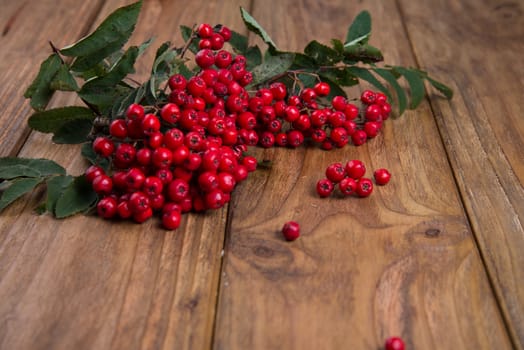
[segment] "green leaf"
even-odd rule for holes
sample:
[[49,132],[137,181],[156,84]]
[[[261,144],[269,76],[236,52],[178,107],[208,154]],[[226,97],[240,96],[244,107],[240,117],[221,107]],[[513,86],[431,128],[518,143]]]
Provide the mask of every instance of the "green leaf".
[[24,98],[31,98],[30,105],[36,110],[43,110],[51,98],[54,92],[51,86],[51,83],[60,69],[62,64],[60,57],[56,54],[52,54],[41,64],[40,69],[36,77],[32,83],[27,89],[24,94]]
[[245,53],[247,69],[251,71],[254,67],[261,64],[262,62],[262,54],[259,47],[257,46],[250,46]]
[[90,143],[84,143],[81,148],[81,152],[82,156],[92,164],[101,166],[106,172],[109,171],[110,165],[109,160],[106,158],[99,158],[92,148],[92,144]]
[[52,177],[46,181],[47,189],[47,193],[45,205],[45,209],[49,212],[54,214],[55,209],[57,200],[61,197],[65,189],[70,185],[73,180],[73,176],[67,175],[61,175]]
[[358,84],[358,79],[353,75],[349,73],[347,69],[342,68],[338,67],[333,67],[335,68],[322,69],[319,74],[323,77],[333,81],[337,84],[343,86],[353,86]]
[[453,90],[449,87],[442,83],[428,76],[426,78],[431,84],[434,87],[444,95],[447,99],[451,99],[453,96]]
[[132,45],[122,57],[105,76],[98,77],[88,81],[83,85],[78,94],[82,99],[89,103],[98,107],[102,111],[112,107],[114,100],[121,95],[125,95],[129,93],[130,88],[123,86],[117,86],[128,74],[134,72],[134,64],[138,56],[138,48]]
[[[189,27],[181,24],[180,28],[183,40],[187,43],[191,38],[193,34],[193,30]],[[193,40],[189,46],[188,49],[193,53],[199,52],[199,48],[196,40]]]
[[29,118],[28,123],[31,128],[38,131],[46,133],[55,132],[59,130],[66,123],[76,120],[85,120],[92,121],[95,117],[92,111],[88,108],[76,106],[68,106],[35,113]]
[[252,32],[256,34],[268,45],[271,52],[275,52],[278,51],[276,45],[264,29],[260,25],[245,9],[241,7],[240,10],[242,18],[247,28]]
[[420,75],[416,71],[402,67],[395,67],[394,70],[395,70],[404,76],[410,87],[411,98],[410,109],[414,109],[420,104],[424,97],[425,93],[425,89],[423,81]]
[[407,103],[407,99],[406,94],[403,88],[399,84],[395,77],[389,70],[382,68],[377,68],[373,70],[390,84],[396,92],[398,101],[399,109],[399,115],[403,115],[402,114],[406,108]]
[[89,184],[84,175],[75,178],[64,191],[62,195],[57,199],[54,213],[55,213],[56,218],[63,218],[85,211],[90,208],[97,199],[97,195],[93,190],[91,185]]
[[78,119],[67,122],[60,127],[54,134],[52,141],[58,144],[77,144],[82,143],[88,141],[88,137],[91,132],[93,125],[92,121],[87,119]]
[[18,177],[44,177],[52,175],[57,175],[65,174],[65,169],[52,160],[44,159],[22,158],[14,157],[5,157],[0,159],[0,179],[12,179]]
[[341,54],[344,52],[344,45],[340,40],[336,39],[332,39],[331,42],[334,50]]
[[51,90],[70,91],[78,91],[79,87],[73,76],[69,70],[69,68],[66,64],[62,64],[59,69],[53,80],[51,81],[50,86]]
[[1,211],[17,199],[27,193],[33,190],[37,185],[44,180],[41,178],[21,178],[10,181],[10,185],[2,192],[0,199],[0,211]]
[[[91,55],[96,64],[111,53],[120,49],[127,41],[131,35],[135,27],[142,3],[142,0],[118,9],[109,15],[98,27],[94,32],[78,41],[74,44],[60,50],[61,54],[72,57],[77,56],[79,57]],[[96,53],[100,54],[107,48],[111,48],[111,52],[107,52],[102,56],[97,56],[101,59],[96,58],[92,55]]]
[[357,44],[365,44],[368,42],[371,32],[371,17],[368,11],[361,11],[355,18],[353,22],[348,29],[344,46],[346,47],[351,46]]
[[355,76],[360,79],[368,82],[374,86],[386,95],[390,101],[392,100],[392,96],[390,92],[387,87],[382,84],[369,70],[364,68],[358,67],[350,67],[346,69],[349,73]]
[[247,36],[238,33],[238,32],[231,30],[231,37],[229,41],[229,43],[235,51],[241,54],[245,54],[248,49],[248,40]]
[[150,80],[150,84],[149,86],[151,95],[155,98],[157,97],[157,90],[162,82],[166,81],[174,72],[176,65],[175,63],[178,52],[169,48],[171,44],[170,42],[164,42],[161,46],[157,51],[155,59],[153,65]]
[[253,68],[252,72],[254,77],[251,85],[257,85],[267,81],[267,80],[285,72],[290,68],[293,63],[294,59],[294,54],[290,53],[282,53],[275,55],[271,55],[268,50],[266,55],[262,64],[257,66]]
[[380,50],[368,44],[358,44],[350,46],[344,48],[344,58],[346,62],[348,61],[352,62],[359,61],[366,63],[371,63],[383,61],[383,56]]
[[[82,73],[88,72],[100,65],[105,68],[101,70],[99,68],[98,70],[103,72],[109,68],[108,65],[113,58],[118,58],[121,53],[121,48],[123,45],[119,42],[108,44],[108,45],[92,53],[78,57],[74,61],[70,69],[75,72]],[[106,59],[110,59],[107,63],[103,61]]]
[[341,61],[341,57],[337,51],[327,46],[322,44],[315,40],[312,41],[305,47],[304,52],[305,54],[313,59],[317,62],[317,65],[332,65],[337,62]]

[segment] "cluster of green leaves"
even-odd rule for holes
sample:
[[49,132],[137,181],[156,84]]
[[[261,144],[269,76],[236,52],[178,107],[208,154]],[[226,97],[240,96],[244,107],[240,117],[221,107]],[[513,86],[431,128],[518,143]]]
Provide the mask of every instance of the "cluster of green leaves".
[[0,159],[0,188],[2,192],[0,199],[0,211],[17,199],[27,193],[33,191],[36,186],[43,183],[47,185],[47,194],[45,200],[39,207],[40,212],[48,211],[58,218],[63,218],[81,212],[85,211],[92,207],[96,200],[96,195],[92,190],[90,184],[86,181],[85,176],[74,177],[66,174],[65,169],[55,162],[47,159],[36,159],[7,157]]
[[[151,38],[140,45],[123,48],[133,33],[142,4],[141,0],[135,3],[120,8],[111,14],[89,35],[69,46],[58,49],[51,44],[53,52],[41,65],[38,74],[23,96],[29,99],[35,112],[29,119],[29,126],[34,130],[53,134],[53,142],[58,143],[76,144],[83,143],[82,154],[88,161],[108,168],[107,161],[97,158],[89,144],[94,131],[100,131],[95,122],[100,118],[114,119],[122,116],[130,103],[141,103],[147,105],[158,105],[166,102],[165,83],[172,74],[180,73],[188,78],[194,75],[199,67],[187,66],[188,60],[184,56],[188,50],[194,53],[198,50],[194,29],[186,26],[180,27],[185,46],[177,48],[166,42],[157,49],[149,79],[141,84],[129,79],[129,75],[135,72],[135,64],[140,55],[153,43]],[[448,87],[430,77],[422,70],[397,66],[376,66],[383,58],[381,51],[369,44],[371,33],[371,17],[367,11],[360,12],[350,26],[344,41],[333,39],[330,46],[314,41],[310,42],[302,52],[288,52],[280,50],[268,34],[246,10],[241,7],[240,14],[248,30],[260,37],[267,46],[265,52],[255,45],[249,45],[248,37],[233,31],[230,44],[234,51],[245,56],[247,60],[247,67],[255,77],[250,87],[256,88],[280,80],[296,93],[302,88],[312,86],[320,80],[330,83],[332,95],[345,95],[344,87],[358,84],[359,80],[367,81],[394,100],[394,90],[400,116],[406,108],[416,108],[425,96],[424,79],[450,99],[453,93]],[[83,176],[75,177],[66,175],[64,169],[52,161],[40,159],[0,158],[0,210],[41,183],[47,184],[47,199],[40,209],[61,218],[89,209],[97,199]],[[85,107],[67,106],[45,110],[55,91],[65,91],[74,93],[85,103]],[[402,77],[407,81],[410,91],[410,104],[407,93],[397,81]]]

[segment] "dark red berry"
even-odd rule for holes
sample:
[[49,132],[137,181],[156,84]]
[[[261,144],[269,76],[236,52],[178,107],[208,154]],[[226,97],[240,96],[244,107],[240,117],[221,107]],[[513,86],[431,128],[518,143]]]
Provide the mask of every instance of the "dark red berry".
[[282,233],[287,241],[293,241],[300,237],[300,227],[298,223],[294,221],[289,221],[284,224],[284,225],[282,229]]
[[371,180],[371,179],[362,177],[358,180],[357,185],[356,192],[358,196],[362,197],[366,197],[370,195],[372,193],[373,189],[373,184]]
[[109,157],[113,152],[115,148],[113,141],[106,137],[99,136],[94,140],[93,145],[93,150],[99,155],[103,157]]
[[111,123],[109,127],[109,131],[110,135],[116,138],[120,139],[124,139],[126,138],[128,134],[127,125],[124,119],[116,119],[111,122]]
[[376,184],[380,185],[384,185],[388,183],[389,182],[391,177],[391,173],[386,169],[385,168],[381,168],[374,171],[374,176]]
[[363,130],[356,130],[351,136],[352,141],[355,146],[359,146],[364,144],[367,140],[367,135],[365,131]]
[[334,189],[334,185],[333,182],[326,178],[318,181],[316,186],[316,190],[319,196],[322,197],[326,197],[330,196]]
[[97,214],[101,217],[105,219],[109,219],[114,217],[116,215],[117,211],[117,200],[112,197],[103,197],[97,204]]
[[366,168],[363,162],[359,160],[351,160],[346,163],[345,168],[346,174],[350,177],[356,180],[359,179],[364,176],[366,172]]
[[178,210],[171,210],[162,214],[162,226],[166,229],[170,230],[174,230],[178,228],[180,226],[181,220],[181,212]]
[[341,181],[346,175],[345,169],[342,163],[333,163],[329,165],[326,169],[325,173],[327,178],[331,181],[335,183],[337,183]]
[[339,189],[342,194],[346,196],[352,195],[356,193],[357,183],[353,178],[347,177],[343,179],[342,179],[339,184]]
[[206,23],[203,23],[198,26],[196,31],[199,37],[202,38],[209,38],[213,33],[213,27],[210,25]]
[[365,104],[369,105],[374,103],[376,98],[376,94],[372,91],[370,90],[366,90],[362,92],[361,97],[361,101]]
[[329,95],[330,91],[330,86],[328,83],[324,82],[318,82],[314,87],[314,89],[317,95],[322,97],[325,96]]
[[403,341],[400,337],[390,337],[387,339],[386,340],[384,348],[386,350],[403,350],[405,349],[405,345]]
[[209,67],[212,66],[215,62],[215,57],[214,52],[210,49],[203,49],[199,51],[198,51],[195,56],[195,61],[199,67],[204,69]]

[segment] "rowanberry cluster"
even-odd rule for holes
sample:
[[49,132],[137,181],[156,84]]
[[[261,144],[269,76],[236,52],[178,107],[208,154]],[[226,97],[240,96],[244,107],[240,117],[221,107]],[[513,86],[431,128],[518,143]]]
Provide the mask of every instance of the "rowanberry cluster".
[[[327,197],[331,195],[337,185],[340,193],[345,196],[356,195],[360,197],[368,197],[373,191],[373,183],[370,178],[364,177],[366,173],[366,168],[363,162],[359,160],[350,160],[345,165],[339,162],[330,164],[326,169],[325,173],[326,177],[318,181],[316,187],[317,194],[321,197]],[[375,184],[380,185],[384,185],[389,182],[391,175],[387,169],[382,168],[374,171]]]
[[[360,100],[365,107],[361,110],[342,96],[336,96],[330,101],[326,100],[330,92],[330,85],[321,81],[312,88],[305,88],[297,95],[290,94],[282,82],[274,82],[249,94],[245,87],[253,81],[253,75],[247,68],[246,56],[232,54],[223,46],[231,37],[231,31],[225,26],[200,24],[193,33],[200,47],[193,58],[199,71],[189,77],[177,73],[168,78],[166,98],[151,106],[144,106],[136,103],[129,105],[124,115],[111,121],[107,135],[96,137],[92,146],[97,155],[110,160],[111,168],[106,172],[96,164],[87,169],[86,177],[99,197],[97,212],[103,218],[130,218],[137,222],[144,222],[156,212],[161,213],[163,226],[168,229],[175,229],[180,225],[181,213],[222,208],[230,199],[230,195],[237,184],[245,179],[257,166],[257,159],[243,155],[248,146],[258,145],[264,147],[281,146],[298,147],[307,138],[327,149],[345,146],[351,138],[354,145],[361,145],[369,138],[376,136],[391,110],[385,95],[367,90],[362,93]],[[372,189],[372,184],[366,186],[366,179],[354,178],[357,193],[362,196]],[[353,187],[344,180],[339,186],[347,193]]]

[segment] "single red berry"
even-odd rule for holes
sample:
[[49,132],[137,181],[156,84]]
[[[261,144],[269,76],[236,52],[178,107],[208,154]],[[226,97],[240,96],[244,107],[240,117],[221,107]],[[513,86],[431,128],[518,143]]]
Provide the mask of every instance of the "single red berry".
[[371,104],[366,107],[365,112],[365,116],[368,121],[381,121],[382,119],[382,108],[380,105],[376,104]]
[[385,168],[381,168],[374,171],[374,176],[376,184],[381,185],[385,185],[389,182],[391,177],[391,173],[386,169]]
[[203,23],[198,26],[196,31],[199,37],[202,38],[209,38],[213,33],[213,27],[210,25],[206,23]]
[[236,183],[236,181],[234,177],[231,173],[225,172],[220,172],[218,175],[218,188],[225,193],[229,193],[232,192],[235,187]]
[[231,53],[226,50],[221,50],[216,53],[215,58],[215,65],[219,68],[227,68],[232,62],[232,57]]
[[381,105],[382,113],[382,119],[385,120],[389,118],[390,114],[392,109],[390,104],[388,103],[384,103],[386,104]]
[[103,169],[99,166],[95,165],[92,165],[88,167],[85,172],[86,180],[90,183],[92,183],[94,179],[100,175],[104,175],[105,173]]
[[283,100],[284,100],[287,94],[287,89],[285,85],[283,83],[279,82],[275,82],[270,85],[270,87],[269,87],[274,99],[278,101]]
[[373,184],[371,180],[372,179],[361,177],[357,182],[356,194],[361,197],[366,197],[370,195],[372,193],[373,189]]
[[202,191],[207,192],[208,192],[214,189],[218,188],[219,184],[217,174],[213,172],[209,171],[205,171],[199,175],[197,180],[199,186]]
[[270,89],[265,88],[261,88],[263,89],[259,89],[256,93],[256,96],[261,98],[265,106],[266,105],[271,105],[273,101],[274,97]]
[[238,183],[246,179],[248,175],[248,172],[247,167],[241,164],[237,164],[232,173],[234,177],[236,182]]
[[347,177],[343,179],[342,179],[339,184],[339,189],[342,194],[346,196],[352,195],[356,193],[357,183],[353,178]]
[[138,168],[134,167],[136,168],[132,168],[127,171],[125,179],[129,189],[132,189],[137,190],[141,188],[146,178],[143,172],[143,171]]
[[352,141],[355,146],[359,146],[364,144],[367,140],[367,135],[365,131],[363,130],[356,130],[351,136]]
[[257,168],[258,163],[257,159],[253,156],[245,156],[242,160],[242,164],[247,167],[248,172],[252,172],[256,170]]
[[301,114],[299,108],[295,106],[289,105],[291,106],[286,107],[285,112],[285,120],[289,122],[293,122],[299,118]]
[[144,115],[144,107],[139,104],[134,103],[134,104],[129,105],[127,109],[125,114],[128,120],[139,120],[143,119]]
[[322,197],[326,197],[330,196],[334,189],[334,185],[333,182],[326,178],[318,181],[316,186],[316,190],[319,196]]
[[150,200],[148,196],[144,193],[140,191],[137,191],[132,193],[129,198],[129,207],[132,213],[135,214],[145,211],[151,207],[150,204]]
[[335,110],[340,111],[344,111],[347,105],[347,101],[345,97],[343,96],[334,96],[332,100],[332,106]]
[[163,185],[162,180],[155,176],[148,176],[144,181],[142,188],[145,194],[151,197],[152,196],[162,193],[163,187]]
[[153,151],[152,156],[152,164],[157,168],[167,168],[173,163],[173,159],[174,157],[173,153],[170,149],[163,147],[158,147]]
[[160,130],[161,125],[160,121],[156,115],[152,114],[148,114],[143,118],[141,126],[143,131],[145,135],[149,135]]
[[305,102],[310,102],[314,101],[317,97],[317,95],[314,89],[312,88],[305,88],[301,93],[300,95],[301,99]]
[[381,122],[373,121],[369,121],[364,124],[364,129],[363,129],[367,136],[367,138],[373,138],[377,136],[381,128]]
[[93,150],[99,155],[103,157],[109,157],[113,152],[115,148],[113,141],[106,137],[100,136],[94,140],[93,145]]
[[162,209],[163,206],[165,202],[165,196],[161,193],[160,193],[150,196],[149,197],[150,201],[150,205],[152,209],[157,211]]
[[383,104],[387,103],[387,97],[384,93],[378,92],[376,92],[375,95],[375,103],[379,104],[380,105],[385,105]]
[[116,215],[117,211],[117,203],[116,199],[113,198],[108,196],[101,199],[97,204],[97,214],[101,217],[105,219],[109,219],[114,217]]
[[357,106],[349,102],[344,110],[344,113],[346,117],[347,120],[354,120],[359,114],[359,110]]
[[359,179],[364,176],[366,172],[366,168],[363,162],[359,160],[351,160],[346,163],[345,168],[345,169],[347,176],[356,180]]
[[273,133],[268,131],[264,131],[266,132],[262,132],[259,138],[259,144],[264,148],[272,148],[275,142],[275,137]]
[[104,174],[102,174],[93,179],[92,186],[92,187],[94,191],[98,194],[106,194],[106,195],[111,193],[113,187],[113,183],[111,178]]
[[204,69],[209,67],[212,66],[215,62],[215,57],[214,52],[210,49],[203,49],[199,51],[198,51],[195,56],[195,61],[199,67]]
[[282,229],[282,233],[287,241],[293,241],[300,237],[300,227],[298,223],[294,221],[289,221],[284,224],[284,225]]
[[317,95],[322,97],[325,96],[329,95],[330,91],[330,86],[328,83],[324,82],[318,82],[314,87],[314,89]]
[[369,105],[374,103],[376,99],[376,95],[373,91],[369,90],[366,90],[362,92],[361,97],[361,101],[365,104]]
[[302,132],[297,130],[292,130],[287,133],[287,145],[293,148],[295,148],[301,145],[304,141],[304,136]]
[[186,78],[181,74],[176,74],[172,76],[168,79],[168,84],[171,90],[182,90],[186,88],[187,82]]
[[213,33],[209,39],[210,39],[211,43],[211,48],[214,50],[219,50],[223,48],[225,40],[224,41],[224,37],[218,33]]
[[154,150],[158,148],[163,145],[164,139],[164,135],[161,131],[156,131],[148,135],[147,140],[147,145],[148,145],[150,149]]
[[189,79],[189,80],[187,84],[187,90],[193,97],[197,97],[202,95],[206,89],[207,87],[205,82],[204,79],[199,76],[194,76]]
[[162,226],[166,229],[170,230],[174,230],[178,228],[180,226],[181,220],[181,212],[178,210],[173,210],[163,213],[162,218]]
[[113,159],[115,167],[122,169],[127,168],[132,165],[135,161],[136,157],[136,150],[134,146],[130,144],[126,143],[120,143],[116,149],[114,159]]
[[342,127],[336,127],[331,131],[330,136],[330,140],[336,145],[340,147],[344,146],[345,145],[349,142],[349,137],[346,129]]
[[189,196],[189,184],[185,181],[181,179],[174,179],[173,181],[169,183],[167,190],[167,194],[169,198],[170,199],[175,202],[179,202],[183,200],[185,198]]
[[180,116],[181,112],[179,106],[173,103],[167,103],[167,104],[163,106],[160,113],[162,120],[168,123],[172,124],[176,123]]
[[332,182],[337,183],[341,181],[346,176],[346,172],[344,167],[341,163],[337,162],[329,165],[326,169],[325,173],[327,178]]
[[129,208],[129,204],[128,200],[123,200],[119,202],[117,206],[117,213],[119,217],[123,219],[127,219],[131,217],[132,215],[131,209]]
[[215,30],[218,26],[218,31],[217,31],[223,38],[226,42],[230,40],[232,35],[231,31],[227,26],[223,25],[219,25],[215,27]]
[[153,216],[153,211],[151,207],[150,207],[145,210],[140,212],[138,212],[133,214],[133,220],[138,223],[142,223],[146,221]]
[[127,125],[125,120],[123,119],[116,119],[111,122],[111,123],[109,127],[109,131],[110,135],[116,138],[120,139],[124,139],[127,137],[128,133]]
[[405,349],[405,345],[402,339],[399,337],[393,336],[395,337],[390,337],[386,339],[384,350],[403,350]]

